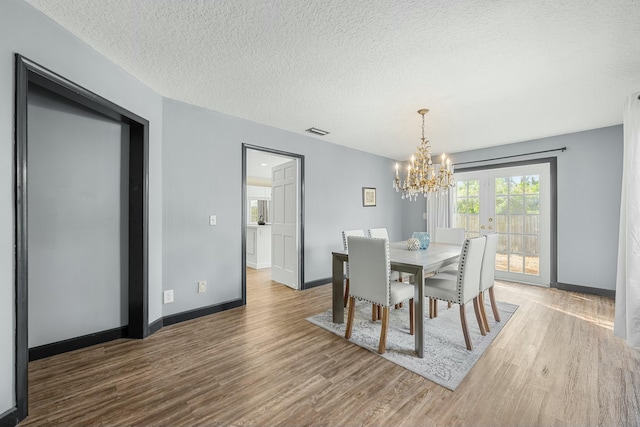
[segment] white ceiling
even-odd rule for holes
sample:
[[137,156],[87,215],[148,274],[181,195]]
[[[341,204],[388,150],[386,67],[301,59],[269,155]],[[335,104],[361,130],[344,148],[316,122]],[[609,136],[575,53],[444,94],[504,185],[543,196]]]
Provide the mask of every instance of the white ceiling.
[[291,160],[291,158],[279,156],[261,151],[249,149],[246,157],[247,177],[262,178],[260,179],[271,180],[271,169],[276,166]]
[[409,157],[420,140],[420,116],[415,112],[422,107],[432,109],[427,115],[426,134],[436,152],[454,152],[620,124],[624,97],[640,89],[640,3],[636,0],[538,0],[532,1],[442,0],[26,0],[163,96],[299,133],[312,126],[331,132],[323,140],[401,160]]

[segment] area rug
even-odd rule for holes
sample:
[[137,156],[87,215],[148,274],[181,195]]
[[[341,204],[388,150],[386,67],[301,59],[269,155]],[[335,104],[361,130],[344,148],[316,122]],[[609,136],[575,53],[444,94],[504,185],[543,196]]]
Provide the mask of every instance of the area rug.
[[[451,390],[455,389],[508,322],[518,306],[503,302],[497,302],[502,322],[494,322],[490,304],[486,308],[489,324],[491,331],[485,336],[481,335],[471,303],[467,305],[467,320],[473,345],[473,351],[467,351],[461,327],[459,308],[456,304],[449,310],[445,302],[439,302],[438,318],[429,319],[427,312],[424,325],[425,345],[425,355],[423,359],[417,357],[414,349],[415,338],[409,334],[409,317],[407,304],[401,309],[391,309],[389,323],[386,352],[380,356]],[[356,311],[352,333],[351,342],[377,354],[381,322],[371,322],[371,305],[360,301],[356,305]],[[346,325],[347,311],[345,307],[345,322],[341,324],[332,323],[332,309],[305,319],[344,338]]]

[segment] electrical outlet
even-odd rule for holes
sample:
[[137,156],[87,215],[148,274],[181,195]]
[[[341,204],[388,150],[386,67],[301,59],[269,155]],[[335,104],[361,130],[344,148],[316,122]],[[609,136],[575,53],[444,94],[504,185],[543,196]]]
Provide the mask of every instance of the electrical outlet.
[[198,293],[202,293],[206,292],[207,281],[199,281],[198,284]]
[[167,290],[163,292],[163,298],[164,304],[166,304],[174,302],[174,295],[173,290]]
[[209,225],[212,226],[216,226],[217,224],[217,219],[216,215],[210,215],[209,220]]
[[428,219],[428,216],[426,212],[424,213],[423,214],[423,219],[426,220]]

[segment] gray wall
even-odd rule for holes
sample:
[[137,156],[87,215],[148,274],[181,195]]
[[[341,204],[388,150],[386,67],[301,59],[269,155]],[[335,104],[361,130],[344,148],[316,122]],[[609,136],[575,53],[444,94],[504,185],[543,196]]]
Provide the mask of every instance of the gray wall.
[[128,321],[128,165],[129,134],[128,126],[106,118],[32,85],[28,97],[28,215],[29,243],[28,282],[29,348],[124,326]]
[[13,144],[14,138],[14,53],[19,53],[32,60],[150,121],[149,184],[149,281],[150,290],[149,320],[154,321],[162,315],[161,295],[162,287],[162,184],[161,180],[162,98],[157,94],[49,19],[22,0],[2,0],[0,4],[0,414],[15,406],[15,381],[14,340],[15,335],[14,254],[14,193],[15,177]]
[[[164,103],[163,142],[163,222],[163,280],[165,289],[174,289],[175,303],[162,306],[166,315],[241,298],[241,227],[242,143],[305,155],[305,283],[331,276],[331,251],[341,248],[341,230],[387,227],[392,240],[402,239],[402,202],[391,186],[394,162],[389,159],[331,144],[318,139],[273,128],[176,101],[166,99]],[[377,207],[362,207],[362,187],[377,187]],[[208,282],[207,293],[197,294],[197,283],[200,279]],[[217,215],[218,226],[208,226],[209,214]]]
[[558,283],[612,290],[615,288],[617,261],[618,234],[622,175],[623,137],[622,125],[604,128],[466,152],[451,154],[452,162],[458,163],[567,147],[566,151],[467,165],[456,165],[457,169],[494,163],[523,160],[540,157],[557,157],[558,223]]
[[423,215],[426,211],[426,200],[422,197],[413,202],[403,201],[403,217],[402,238],[398,240],[406,240],[410,238],[414,232],[421,231],[427,231],[426,224],[426,220],[423,219]]

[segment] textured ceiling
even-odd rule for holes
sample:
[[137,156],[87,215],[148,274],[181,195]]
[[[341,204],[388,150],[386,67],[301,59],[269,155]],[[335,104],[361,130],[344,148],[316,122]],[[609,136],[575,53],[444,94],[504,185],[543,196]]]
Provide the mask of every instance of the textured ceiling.
[[434,152],[454,152],[620,124],[624,97],[640,89],[640,2],[636,0],[607,1],[585,0],[500,1],[480,0],[42,0],[26,0],[163,96],[299,133],[312,126],[332,132],[321,139],[400,160],[410,157],[420,140],[420,116],[415,112],[423,106],[432,110],[426,117],[426,136],[432,142]]

